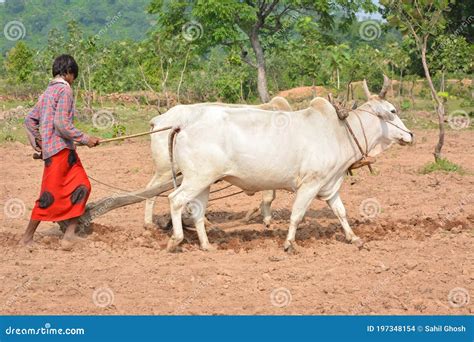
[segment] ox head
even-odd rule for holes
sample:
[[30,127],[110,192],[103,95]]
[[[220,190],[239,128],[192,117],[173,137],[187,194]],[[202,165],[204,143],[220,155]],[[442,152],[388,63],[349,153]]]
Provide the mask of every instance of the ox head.
[[365,78],[363,81],[364,92],[368,100],[366,103],[359,108],[370,112],[376,115],[380,119],[380,123],[382,130],[382,145],[388,146],[395,142],[401,144],[401,145],[412,144],[414,140],[414,135],[405,125],[398,116],[395,106],[385,99],[387,92],[391,82],[389,78],[384,74],[384,81],[382,89],[378,95],[371,94],[369,90]]

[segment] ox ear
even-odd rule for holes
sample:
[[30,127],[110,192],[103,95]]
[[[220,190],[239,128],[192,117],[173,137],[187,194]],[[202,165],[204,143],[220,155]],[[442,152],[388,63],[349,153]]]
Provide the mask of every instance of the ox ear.
[[362,83],[362,85],[365,95],[368,101],[370,98],[371,94],[368,87],[366,80],[365,78]]
[[384,76],[384,82],[381,90],[379,94],[379,97],[382,99],[384,99],[387,93],[389,86],[390,88],[391,81],[384,73],[383,78]]

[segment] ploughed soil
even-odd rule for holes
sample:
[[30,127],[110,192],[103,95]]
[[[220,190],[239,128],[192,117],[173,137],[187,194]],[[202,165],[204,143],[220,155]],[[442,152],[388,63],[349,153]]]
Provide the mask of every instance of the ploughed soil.
[[[297,234],[298,249],[292,254],[285,253],[282,246],[287,231],[293,194],[278,190],[273,206],[274,218],[272,227],[265,231],[259,216],[247,223],[244,219],[246,212],[260,204],[260,194],[250,197],[243,194],[211,202],[208,209],[209,237],[216,250],[207,253],[199,250],[195,233],[188,230],[180,253],[167,253],[165,248],[169,232],[161,229],[147,230],[143,228],[144,202],[114,210],[96,219],[93,225],[93,233],[87,236],[85,242],[68,251],[61,249],[61,233],[55,223],[43,223],[36,234],[34,247],[17,247],[39,190],[43,164],[31,158],[31,147],[16,143],[0,146],[1,177],[0,198],[2,205],[0,223],[0,314],[340,314],[473,314],[474,278],[474,131],[448,131],[444,151],[446,158],[467,168],[466,174],[440,172],[423,175],[418,170],[432,159],[432,151],[437,139],[436,131],[416,131],[417,143],[413,146],[395,146],[378,157],[375,176],[361,168],[345,180],[341,192],[354,231],[367,242],[363,250],[345,242],[339,222],[323,201],[314,200]],[[127,190],[143,188],[154,173],[148,141],[143,139],[89,149],[80,146],[79,154],[89,175],[102,182]],[[164,226],[169,218],[167,198],[159,197],[154,211],[156,222]],[[117,191],[91,180],[93,187],[91,200],[96,200]],[[212,194],[211,198],[239,191],[233,187]],[[222,188],[226,183],[217,183],[213,189]]]

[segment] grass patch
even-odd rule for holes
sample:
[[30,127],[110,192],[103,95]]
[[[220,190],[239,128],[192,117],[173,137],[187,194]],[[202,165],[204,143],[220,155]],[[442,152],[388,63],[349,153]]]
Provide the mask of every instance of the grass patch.
[[466,172],[461,166],[454,163],[446,159],[440,159],[440,160],[426,164],[421,170],[422,175],[423,174],[427,174],[438,171],[449,172],[455,172],[461,174],[465,174]]

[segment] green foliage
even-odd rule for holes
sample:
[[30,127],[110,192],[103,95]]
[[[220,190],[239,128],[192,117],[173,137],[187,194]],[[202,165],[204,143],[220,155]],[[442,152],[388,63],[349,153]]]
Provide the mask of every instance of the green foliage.
[[447,92],[439,92],[437,93],[440,98],[445,102],[449,99],[449,93]]
[[410,34],[414,36],[417,44],[422,44],[422,37],[429,35],[433,36],[439,34],[444,28],[446,24],[444,13],[449,10],[450,4],[454,3],[454,0],[406,0],[402,1],[396,0],[381,0],[380,2],[385,8],[385,12],[388,22],[393,25],[399,27],[402,33]]
[[405,111],[411,108],[411,102],[408,100],[403,100],[403,102],[401,104],[401,108],[404,112]]
[[[99,1],[77,0],[7,0],[0,4],[0,23],[2,30],[5,24],[13,20],[21,21],[25,29],[24,39],[31,48],[40,49],[47,44],[48,33],[55,28],[62,32],[66,31],[68,22],[75,21],[81,24],[85,31],[86,35],[94,36],[102,32],[99,37],[106,42],[113,40],[140,40],[145,38],[145,33],[151,28],[152,17],[144,11],[150,0],[109,0]],[[14,46],[16,42],[0,38],[0,54],[3,54]],[[119,16],[118,20],[113,20],[115,16]]]
[[424,166],[421,171],[422,174],[426,174],[439,171],[448,172],[454,172],[462,174],[466,173],[465,172],[465,170],[460,166],[446,159],[439,159],[439,160],[432,162],[429,163]]
[[24,42],[20,41],[9,52],[5,61],[5,68],[9,81],[22,84],[31,81],[33,71],[34,67],[33,62],[33,52]]
[[[16,18],[26,26],[26,36],[20,41],[0,40],[0,55],[0,89],[2,93],[30,94],[34,97],[43,90],[51,76],[51,63],[58,54],[69,53],[75,57],[80,67],[80,76],[75,85],[80,103],[90,106],[91,93],[135,92],[139,104],[153,104],[147,94],[154,91],[159,105],[172,105],[175,101],[184,102],[207,101],[254,102],[257,97],[256,55],[250,37],[257,21],[259,8],[254,2],[226,0],[222,1],[109,0],[95,3],[82,0],[57,0],[52,7],[51,0],[7,0],[0,12],[0,23],[4,23]],[[376,22],[380,27],[380,36],[372,41],[363,40],[360,35],[361,19],[354,16],[362,10],[372,11],[376,7],[371,1],[321,0],[282,0],[270,11],[257,36],[264,55],[269,92],[273,95],[282,90],[305,85],[320,85],[343,90],[348,81],[366,79],[374,92],[381,87],[383,72],[395,79],[416,79],[421,69],[415,39],[405,36],[384,22]],[[470,77],[472,73],[472,46],[460,35],[452,36],[440,36],[428,47],[435,70],[443,70],[446,79]],[[445,90],[458,98],[470,98],[471,89],[461,85],[446,84]],[[430,96],[426,90],[422,90],[422,96]],[[272,1],[261,1],[267,7]]]
[[432,52],[429,56],[430,64],[436,69],[451,72],[472,72],[474,64],[472,57],[474,50],[473,46],[467,42],[465,38],[461,36],[449,35],[440,35],[435,38],[432,48]]
[[114,123],[113,128],[112,126],[113,132],[113,137],[118,137],[126,135],[126,126],[125,126],[121,124]]

